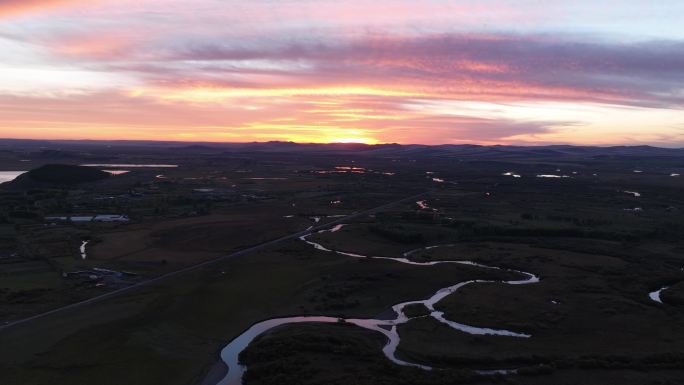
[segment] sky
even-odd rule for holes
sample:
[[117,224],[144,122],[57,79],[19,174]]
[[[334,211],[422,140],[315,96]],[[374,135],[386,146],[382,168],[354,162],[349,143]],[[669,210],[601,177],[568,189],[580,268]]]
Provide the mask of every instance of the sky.
[[594,145],[651,145],[684,148],[684,1],[676,0],[459,0],[244,0],[0,0],[0,138],[214,141],[236,142],[265,141],[455,144],[464,143],[532,145],[563,144]]

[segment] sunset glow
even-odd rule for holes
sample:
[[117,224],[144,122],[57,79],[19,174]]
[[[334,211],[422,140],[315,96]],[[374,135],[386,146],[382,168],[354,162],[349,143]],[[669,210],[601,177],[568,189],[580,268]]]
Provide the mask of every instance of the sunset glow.
[[429,1],[388,0],[368,1],[288,1],[70,0],[52,1],[0,0],[0,138],[181,140],[234,142],[280,140],[320,142],[386,143],[577,144],[647,144],[663,146],[684,146],[684,29],[681,25],[684,3],[672,0],[655,3],[634,0],[597,2],[587,0],[555,2],[493,0]]

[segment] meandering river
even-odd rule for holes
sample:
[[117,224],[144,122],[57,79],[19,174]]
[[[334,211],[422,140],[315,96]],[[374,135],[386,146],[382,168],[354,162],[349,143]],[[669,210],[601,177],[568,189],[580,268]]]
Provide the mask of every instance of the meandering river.
[[[457,283],[451,286],[439,289],[435,294],[426,299],[403,302],[391,307],[396,315],[392,320],[343,318],[324,316],[299,316],[270,319],[255,324],[230,342],[221,352],[221,358],[228,367],[228,374],[216,385],[241,385],[242,377],[247,368],[239,363],[239,355],[256,337],[273,328],[284,325],[309,322],[324,323],[344,322],[381,333],[387,338],[387,342],[383,349],[384,355],[391,361],[399,365],[419,367],[425,370],[432,370],[430,366],[402,360],[396,357],[396,350],[400,341],[400,337],[397,331],[397,326],[408,322],[411,318],[404,313],[404,307],[415,304],[422,304],[430,311],[429,316],[452,328],[466,333],[478,335],[491,335],[524,338],[530,338],[529,334],[500,329],[483,328],[460,323],[446,319],[444,313],[436,310],[435,305],[444,298],[467,285],[488,282],[497,282],[513,285],[531,284],[539,282],[539,278],[531,273],[485,265],[470,261],[454,260],[446,260],[423,262],[418,262],[407,259],[410,255],[422,250],[440,247],[450,247],[452,244],[435,245],[420,249],[408,251],[400,257],[389,257],[369,256],[330,249],[309,239],[313,232],[299,238],[318,250],[335,253],[356,258],[365,258],[391,260],[400,263],[419,266],[431,266],[441,264],[459,264],[475,266],[486,269],[492,269],[513,272],[521,275],[521,279],[508,281],[471,280]],[[339,224],[329,229],[319,231],[316,233],[334,233],[341,230],[346,224]],[[491,372],[501,373],[511,371],[480,371],[484,374]]]

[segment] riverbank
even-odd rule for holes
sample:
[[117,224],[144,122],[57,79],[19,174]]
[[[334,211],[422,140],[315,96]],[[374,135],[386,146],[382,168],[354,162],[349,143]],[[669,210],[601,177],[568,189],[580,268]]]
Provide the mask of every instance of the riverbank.
[[212,365],[211,365],[203,380],[198,385],[215,385],[228,374],[228,367],[223,360],[219,359]]

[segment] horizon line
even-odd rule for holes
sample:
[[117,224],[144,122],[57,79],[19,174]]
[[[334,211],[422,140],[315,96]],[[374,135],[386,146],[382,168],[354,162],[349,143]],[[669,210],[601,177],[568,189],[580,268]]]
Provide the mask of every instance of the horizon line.
[[368,147],[393,145],[400,146],[422,146],[429,147],[452,146],[506,147],[519,147],[523,148],[544,147],[582,147],[605,148],[626,147],[630,148],[641,147],[676,150],[684,150],[684,147],[669,147],[657,146],[649,144],[575,144],[565,143],[543,144],[507,144],[499,143],[495,144],[463,143],[445,143],[435,144],[385,142],[379,143],[345,142],[334,141],[330,142],[302,142],[282,140],[246,141],[242,142],[236,141],[210,141],[188,140],[133,139],[59,139],[37,138],[12,138],[0,137],[0,141],[67,142],[118,143],[126,142],[129,143],[164,143],[220,145],[260,144],[277,143],[303,145],[335,145],[364,146]]

